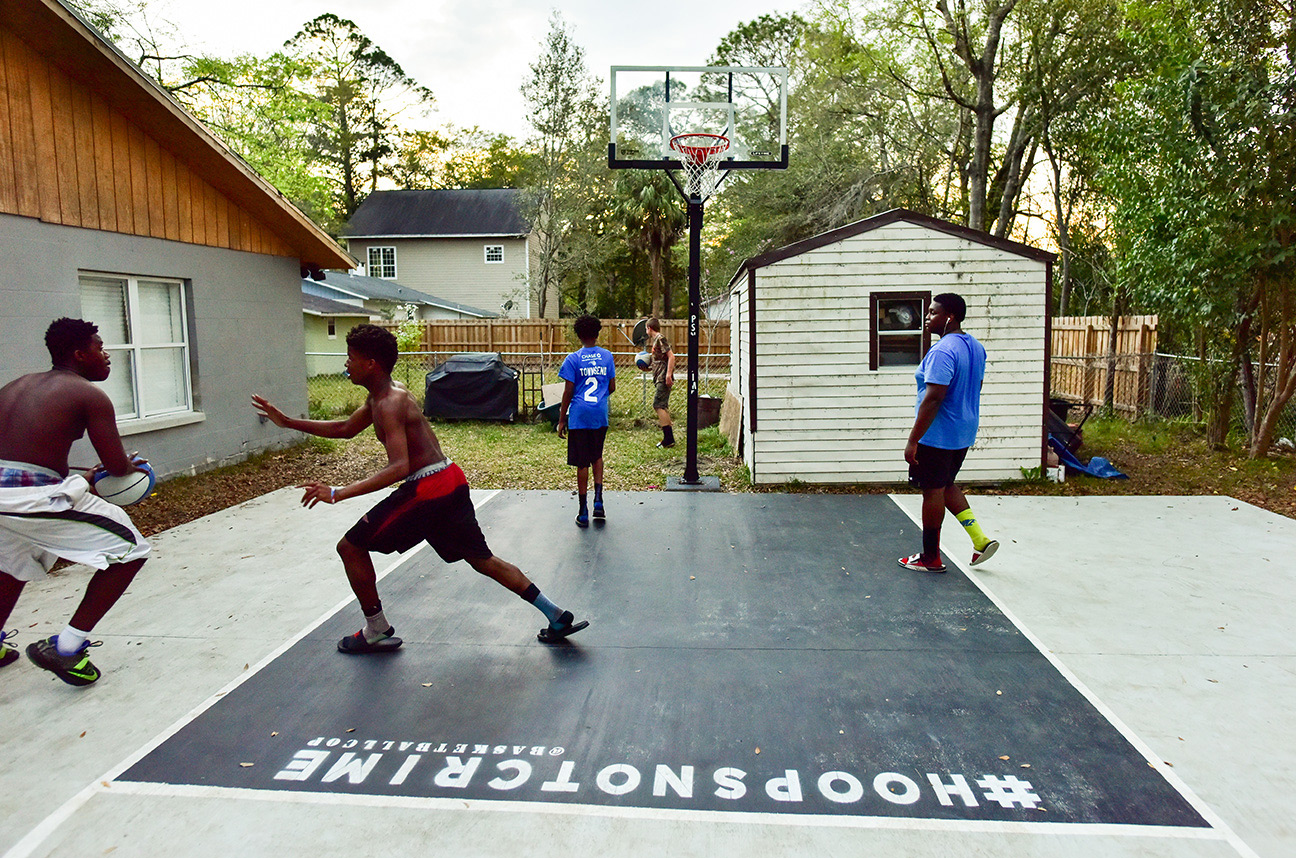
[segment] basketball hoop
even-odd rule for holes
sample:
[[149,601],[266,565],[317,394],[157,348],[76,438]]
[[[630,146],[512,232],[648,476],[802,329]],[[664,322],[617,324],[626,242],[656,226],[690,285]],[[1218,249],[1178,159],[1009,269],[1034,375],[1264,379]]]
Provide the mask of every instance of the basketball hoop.
[[672,137],[669,142],[670,148],[679,154],[686,180],[686,188],[689,195],[702,200],[709,198],[718,185],[721,178],[719,167],[722,155],[729,149],[730,143],[728,138],[722,135],[706,133],[687,133]]

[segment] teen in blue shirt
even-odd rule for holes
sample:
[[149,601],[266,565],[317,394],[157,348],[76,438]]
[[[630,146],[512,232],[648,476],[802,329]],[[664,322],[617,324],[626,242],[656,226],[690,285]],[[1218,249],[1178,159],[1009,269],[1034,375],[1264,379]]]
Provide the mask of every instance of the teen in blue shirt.
[[955,479],[968,450],[976,438],[979,421],[980,394],[985,371],[986,351],[980,342],[960,329],[967,310],[964,298],[952,292],[934,296],[926,317],[927,330],[941,338],[927,352],[915,373],[917,384],[916,418],[903,454],[910,467],[909,483],[922,491],[923,552],[899,559],[901,566],[920,571],[945,572],[939,549],[940,530],[946,508],[957,517],[973,542],[972,566],[988,560],[1000,544],[984,535]]
[[604,521],[605,513],[602,494],[603,482],[603,450],[608,424],[608,398],[615,389],[615,368],[611,352],[595,345],[602,325],[599,319],[587,314],[575,319],[574,330],[583,347],[567,356],[558,372],[565,384],[557,430],[560,437],[566,437],[568,442],[567,464],[577,468],[577,482],[579,502],[576,524],[580,527],[588,527],[587,489],[590,469],[594,472],[595,495],[593,505],[593,516],[596,521]]

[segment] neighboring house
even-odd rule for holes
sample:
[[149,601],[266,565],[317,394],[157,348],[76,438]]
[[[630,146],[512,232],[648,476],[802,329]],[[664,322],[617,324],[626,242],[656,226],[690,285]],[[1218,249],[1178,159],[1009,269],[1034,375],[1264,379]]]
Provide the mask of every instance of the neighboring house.
[[437,297],[405,286],[394,281],[345,272],[326,271],[320,280],[318,274],[302,278],[302,294],[325,298],[364,308],[375,321],[405,321],[404,307],[412,305],[415,309],[414,318],[418,320],[471,318],[475,319],[496,317],[497,313]]
[[[369,195],[355,213],[342,236],[350,252],[364,265],[367,276],[398,281],[403,285],[459,303],[484,308],[512,318],[533,318],[541,315],[529,285],[535,265],[536,240],[522,214],[523,192],[512,189],[484,189],[476,190],[421,190],[377,191]],[[552,289],[543,315],[554,319],[558,314],[557,291]]]
[[1049,294],[1053,254],[906,210],[893,210],[747,260],[731,280],[731,390],[742,402],[741,452],[755,483],[904,483],[908,474],[902,453],[914,420],[917,387],[913,373],[933,339],[922,328],[932,296],[951,291],[964,297],[969,307],[963,329],[984,343],[988,357],[982,396],[979,434],[960,473],[960,481],[990,482],[1021,477],[1021,468],[1041,467],[1045,459],[1044,415],[1048,400]]
[[346,335],[353,326],[371,322],[370,316],[363,308],[351,303],[346,303],[303,293],[302,304],[307,376],[343,373],[346,357]]
[[[302,333],[301,271],[354,266],[343,250],[110,44],[58,0],[5,0],[0,5],[0,191],[0,295],[0,362],[5,380],[50,366],[42,335],[52,319],[68,315],[95,321],[112,357],[112,375],[103,385],[112,398],[128,450],[139,450],[162,476],[238,461],[255,451],[288,444],[301,436],[259,419],[248,401],[251,393],[263,394],[291,414],[305,414],[307,403]],[[94,463],[94,452],[84,439],[72,450],[72,462]]]

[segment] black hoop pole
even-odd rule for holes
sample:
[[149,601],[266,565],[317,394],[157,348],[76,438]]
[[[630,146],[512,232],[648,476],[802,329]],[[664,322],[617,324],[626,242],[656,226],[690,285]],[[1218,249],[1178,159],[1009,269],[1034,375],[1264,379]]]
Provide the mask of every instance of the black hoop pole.
[[701,483],[698,471],[697,454],[697,423],[699,384],[699,340],[701,307],[700,292],[700,238],[703,216],[703,201],[698,197],[689,197],[687,207],[689,226],[689,300],[687,394],[686,455],[685,471],[681,481],[685,485],[697,485]]

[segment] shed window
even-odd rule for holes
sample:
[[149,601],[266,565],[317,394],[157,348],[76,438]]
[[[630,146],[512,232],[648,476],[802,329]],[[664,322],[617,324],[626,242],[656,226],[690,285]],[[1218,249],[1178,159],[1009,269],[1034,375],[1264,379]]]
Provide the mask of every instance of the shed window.
[[327,335],[328,339],[336,339],[336,320],[330,317],[327,321]]
[[485,262],[488,264],[503,263],[504,259],[504,250],[502,245],[485,245]]
[[871,318],[870,345],[870,369],[918,365],[930,345],[930,335],[924,331],[925,316],[931,301],[930,292],[915,293],[874,293],[870,294]]
[[396,248],[391,246],[374,246],[368,248],[368,276],[384,279],[393,279],[397,276],[396,269]]
[[79,277],[82,317],[97,325],[106,350],[112,358],[112,373],[101,385],[112,401],[118,418],[127,420],[192,411],[189,351],[185,289],[180,281],[115,275],[85,274]]

